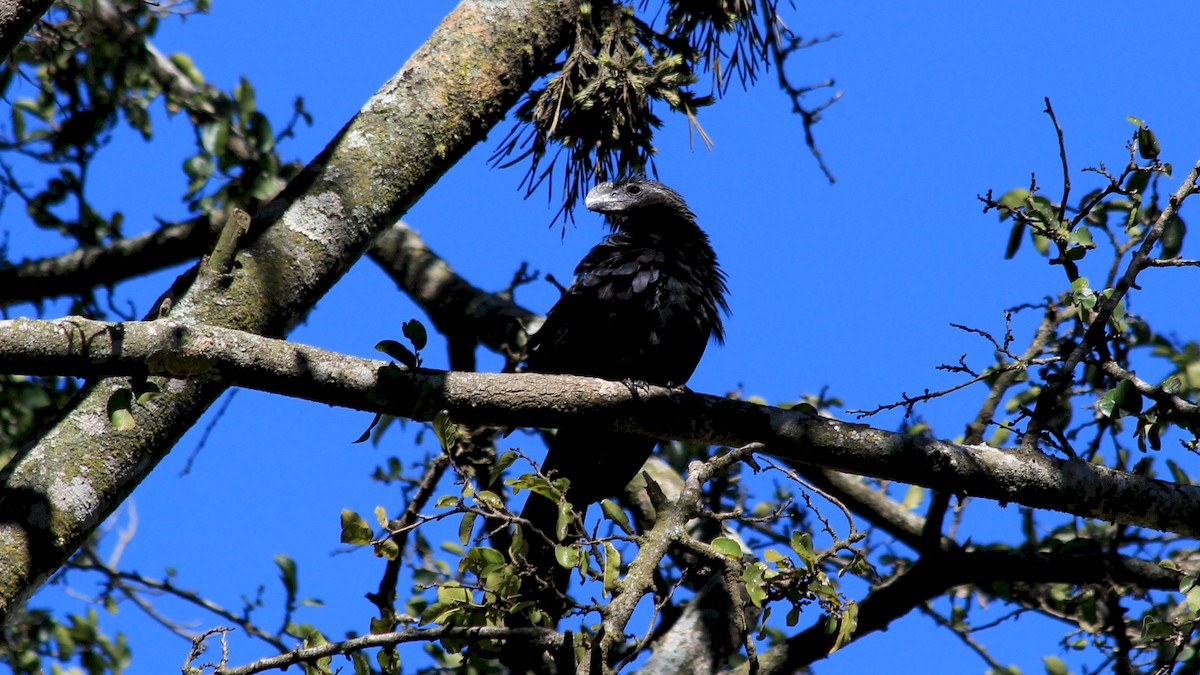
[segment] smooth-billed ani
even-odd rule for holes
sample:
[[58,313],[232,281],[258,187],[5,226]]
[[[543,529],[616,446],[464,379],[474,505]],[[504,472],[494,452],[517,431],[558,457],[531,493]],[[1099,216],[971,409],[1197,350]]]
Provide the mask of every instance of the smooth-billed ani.
[[[727,312],[725,277],[707,238],[679,193],[662,184],[645,178],[626,178],[597,185],[586,197],[587,209],[604,214],[613,232],[579,262],[574,281],[548,313],[542,327],[529,340],[527,363],[529,372],[584,375],[614,380],[631,380],[666,386],[683,386],[693,373],[710,339],[723,342],[722,312]],[[602,424],[581,424],[560,429],[551,442],[542,470],[546,475],[570,479],[566,498],[581,516],[589,504],[617,494],[635,476],[658,442],[651,438],[610,431]],[[557,566],[543,539],[527,532],[530,549],[529,560],[544,574],[542,591],[529,594],[557,621],[563,607],[556,599],[569,579],[569,571]],[[553,539],[558,507],[542,496],[531,494],[521,515],[535,527]]]

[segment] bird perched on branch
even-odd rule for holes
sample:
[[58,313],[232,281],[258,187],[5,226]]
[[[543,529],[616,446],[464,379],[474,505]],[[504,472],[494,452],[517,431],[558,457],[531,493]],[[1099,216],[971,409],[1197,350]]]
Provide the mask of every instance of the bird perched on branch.
[[[639,176],[599,184],[586,196],[586,208],[604,214],[613,232],[587,254],[575,270],[575,280],[548,313],[543,326],[529,339],[527,370],[541,373],[581,375],[670,386],[683,386],[694,371],[710,339],[723,342],[722,312],[728,312],[725,279],[708,239],[679,193],[662,184]],[[615,495],[635,476],[658,442],[651,438],[610,431],[600,422],[561,428],[552,441],[542,468],[543,475],[570,480],[566,496],[573,509],[582,514],[590,504]],[[549,593],[533,593],[540,608],[557,620],[563,611],[554,589],[564,589],[570,572],[556,565],[542,538],[526,534],[531,549],[527,559],[542,571]],[[530,494],[521,516],[553,540],[559,507],[540,495]]]

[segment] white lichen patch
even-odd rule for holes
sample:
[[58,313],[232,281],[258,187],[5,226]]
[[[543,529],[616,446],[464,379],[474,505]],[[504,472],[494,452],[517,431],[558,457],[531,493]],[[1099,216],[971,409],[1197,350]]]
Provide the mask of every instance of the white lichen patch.
[[317,242],[325,242],[332,228],[328,225],[330,220],[344,220],[346,216],[341,198],[333,191],[323,191],[313,194],[307,194],[296,201],[283,215],[282,222],[284,226]]
[[109,418],[104,414],[100,412],[92,412],[84,413],[82,412],[77,415],[79,429],[84,434],[90,436],[99,436],[107,433],[111,431],[111,426]]
[[87,519],[93,514],[97,513],[99,509],[100,498],[90,482],[82,476],[75,476],[66,484],[56,483],[52,490],[56,508],[71,515],[72,520],[82,521]]

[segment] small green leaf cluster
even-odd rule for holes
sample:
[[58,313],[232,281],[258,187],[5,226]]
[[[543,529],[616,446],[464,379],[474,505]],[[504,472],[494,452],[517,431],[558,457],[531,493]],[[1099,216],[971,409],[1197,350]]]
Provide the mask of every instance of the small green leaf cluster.
[[[293,117],[283,132],[276,134],[269,119],[258,109],[254,86],[243,77],[229,94],[209,90],[202,106],[190,101],[178,104],[188,109],[196,125],[197,152],[182,163],[188,182],[185,198],[193,212],[205,213],[269,201],[299,172],[300,164],[282,162],[276,150],[276,142],[292,134],[292,129],[299,119],[311,124],[311,115],[305,110],[303,98],[297,98],[293,105]],[[187,64],[186,72],[197,78],[196,85],[201,86],[204,81],[185,55],[172,55],[173,62]],[[214,176],[223,179],[216,189],[204,192]]]
[[[1057,299],[1048,299],[1045,309],[1057,332],[1044,347],[1046,365],[1037,379],[1019,375],[1028,385],[1012,394],[1005,405],[1008,413],[1026,415],[1036,406],[1042,413],[1040,423],[1061,432],[1060,444],[1080,433],[1071,426],[1080,400],[1090,400],[1097,429],[1120,432],[1131,419],[1139,451],[1161,450],[1163,436],[1172,426],[1191,432],[1194,447],[1200,428],[1191,415],[1181,414],[1177,402],[1194,399],[1200,390],[1200,352],[1193,343],[1184,343],[1153,331],[1149,318],[1130,313],[1131,297],[1139,290],[1135,278],[1151,266],[1176,260],[1183,249],[1187,227],[1177,210],[1164,204],[1163,182],[1172,178],[1173,166],[1161,160],[1162,146],[1149,125],[1139,118],[1129,117],[1137,128],[1127,148],[1129,160],[1118,174],[1110,172],[1103,166],[1084,170],[1102,178],[1102,183],[1072,203],[1056,202],[1040,194],[1035,182],[1028,188],[1014,188],[996,200],[984,198],[987,209],[995,208],[1002,221],[1013,221],[1005,256],[1014,257],[1027,234],[1036,252],[1063,269],[1070,287]],[[1134,349],[1148,347],[1151,357],[1170,364],[1173,370],[1156,383],[1139,381],[1129,358]],[[1084,356],[1073,387],[1064,385],[1056,363],[1076,358],[1082,349]],[[1001,356],[989,383],[1013,366],[1014,359]],[[1005,421],[990,442],[1003,443],[1012,424]],[[1123,467],[1128,450],[1118,441],[1115,465]],[[1102,334],[1090,328],[1100,320],[1107,324]],[[1047,394],[1054,394],[1054,406],[1045,406]],[[1067,183],[1064,198],[1071,192]]]
[[[52,673],[61,673],[81,670],[88,673],[122,673],[132,664],[132,656],[125,634],[110,635],[103,630],[99,614],[94,607],[89,607],[86,614],[72,614],[60,619],[43,610],[30,610],[19,612],[6,623],[0,636],[0,648],[6,656],[5,663],[15,675],[40,675],[44,672],[42,659],[53,659]],[[116,604],[109,604],[108,611],[116,613]]]

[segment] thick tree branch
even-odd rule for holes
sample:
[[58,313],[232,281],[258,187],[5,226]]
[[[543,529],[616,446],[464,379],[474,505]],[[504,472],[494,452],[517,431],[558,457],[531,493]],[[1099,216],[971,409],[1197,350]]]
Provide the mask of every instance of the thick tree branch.
[[0,3],[0,59],[5,59],[37,21],[53,5],[52,0],[13,0]]
[[210,248],[220,228],[211,227],[207,217],[198,217],[188,221],[170,225],[142,235],[121,239],[104,245],[77,249],[62,255],[26,261],[0,270],[0,307],[22,302],[33,302],[65,295],[79,294],[99,286],[104,286],[197,258]]
[[[139,373],[237,385],[332,404],[426,420],[445,409],[460,423],[553,428],[581,420],[608,419],[615,430],[702,443],[739,446],[762,441],[768,453],[790,462],[916,484],[947,491],[1194,536],[1200,535],[1200,489],[1073,460],[1061,460],[1034,452],[962,445],[900,434],[760,405],[655,386],[637,386],[582,377],[402,370],[386,364],[229,329],[191,326],[173,321],[109,323],[70,318],[51,321],[20,319],[0,322],[0,353],[13,371],[42,375]],[[154,399],[135,408],[138,418],[153,416],[157,403]],[[189,386],[172,379],[166,387],[173,392]],[[91,424],[108,426],[103,416]]]
[[[277,199],[258,213],[230,274],[185,275],[172,291],[171,318],[226,327],[280,336],[304,316],[320,296],[355,262],[375,235],[396,221],[438,177],[485,135],[567,44],[576,7],[566,0],[464,0],[402,68]],[[130,384],[124,380],[104,380],[90,384],[56,426],[14,458],[0,476],[0,620],[4,618],[57,569],[87,536],[134,488],[227,385],[223,382],[195,378],[162,382],[163,395],[140,406],[137,427],[121,432],[106,423],[110,394]]]

